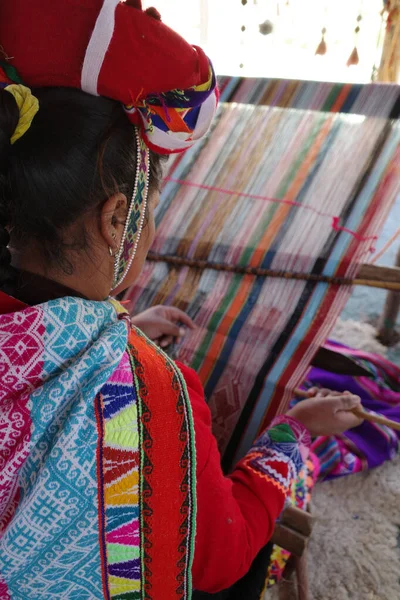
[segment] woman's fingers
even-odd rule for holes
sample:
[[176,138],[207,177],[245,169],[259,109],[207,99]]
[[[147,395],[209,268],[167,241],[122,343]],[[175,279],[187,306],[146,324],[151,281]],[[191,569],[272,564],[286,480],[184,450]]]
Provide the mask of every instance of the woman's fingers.
[[165,307],[166,311],[167,318],[171,319],[171,320],[176,322],[180,322],[185,325],[191,329],[193,329],[196,327],[192,319],[183,311],[175,307]]
[[315,387],[313,387],[308,390],[307,391],[308,397],[311,398],[315,396],[319,391],[319,388]]
[[[157,318],[157,327],[159,331],[159,337],[170,336],[174,338],[182,337],[182,329],[174,322],[167,319],[161,318]],[[184,329],[183,332],[184,334]]]
[[308,393],[310,398],[317,397],[324,397],[333,395],[340,394],[339,392],[334,392],[329,389],[325,388],[324,388],[313,387],[308,390]]
[[342,396],[343,394],[347,394],[350,392],[344,392],[334,391],[327,388],[321,388],[313,387],[309,389],[307,393],[309,398],[318,397],[338,396]]
[[345,425],[346,429],[351,429],[357,427],[363,423],[364,419],[360,416],[356,415],[350,411],[347,411],[342,413],[342,420]]
[[363,422],[363,418],[353,412],[355,410],[362,410],[362,406],[360,398],[358,396],[351,394],[347,392],[343,395],[337,398],[333,398],[336,404],[334,411],[339,417],[346,429],[350,429],[359,426]]
[[355,414],[353,411],[361,410],[361,402],[359,397],[346,392],[339,395],[330,394],[326,396],[322,395],[317,395],[311,398],[303,400],[295,405],[288,413],[296,418],[303,423],[313,436],[337,434],[360,425],[363,420],[361,415]]
[[336,405],[335,408],[336,412],[339,411],[350,411],[356,408],[361,408],[361,401],[358,396],[347,393],[337,397],[334,397],[333,401]]
[[[165,347],[173,342],[173,338],[180,340],[184,337],[188,329],[194,329],[195,325],[190,317],[180,309],[173,307],[168,307],[159,305],[150,308],[145,311],[134,316],[131,320],[132,324],[136,326],[140,329],[151,339],[162,347]],[[163,341],[161,346],[161,339]],[[166,336],[168,341],[165,340]]]
[[163,336],[159,341],[159,345],[161,348],[165,348],[169,346],[173,343],[174,339],[172,336]]

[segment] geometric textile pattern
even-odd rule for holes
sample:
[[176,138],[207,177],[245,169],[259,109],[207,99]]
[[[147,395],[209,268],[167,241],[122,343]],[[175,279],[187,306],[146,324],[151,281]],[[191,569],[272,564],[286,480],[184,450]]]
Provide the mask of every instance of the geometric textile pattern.
[[[0,543],[0,574],[13,600],[49,600],[54,597],[71,600],[82,600],[103,597],[101,566],[99,547],[97,462],[98,436],[95,408],[95,397],[116,369],[126,349],[128,330],[127,324],[118,317],[114,307],[108,302],[91,302],[74,298],[64,298],[1,317],[1,323],[11,324],[13,335],[24,340],[25,346],[17,342],[13,355],[1,337],[0,350],[9,358],[19,352],[24,356],[23,362],[30,371],[22,374],[23,390],[17,383],[17,377],[9,383],[10,390],[6,391],[6,402],[10,399],[16,405],[26,398],[26,386],[31,386],[28,405],[32,427],[28,450],[18,474],[18,505],[9,519]],[[28,330],[31,337],[28,343],[23,336]],[[26,319],[32,319],[28,327]]]
[[99,465],[102,494],[100,501],[101,529],[100,533],[101,553],[106,559],[107,565],[103,573],[104,582],[110,598],[141,599],[141,579],[139,515],[139,438],[137,400],[128,353],[126,351],[119,366],[97,397],[97,408],[100,426]]
[[0,324],[0,535],[7,525],[15,510],[19,494],[17,481],[19,470],[28,456],[31,431],[31,420],[29,410],[29,394],[39,382],[43,367],[43,346],[42,339],[44,331],[43,314],[41,310],[28,310],[2,316]]
[[185,382],[182,375],[174,363],[139,331],[132,328],[129,339],[129,350],[138,400],[139,418],[139,434],[141,454],[139,491],[140,497],[140,519],[142,595],[145,600],[174,600],[186,600],[191,598],[191,572],[194,553],[196,514],[196,461],[192,412]]
[[[315,353],[325,341],[351,292],[351,285],[313,281],[308,277],[349,280],[355,278],[361,265],[368,261],[387,215],[400,189],[400,123],[377,117],[232,104],[220,106],[213,129],[200,148],[193,149],[172,163],[156,216],[157,232],[150,258],[135,285],[125,294],[133,314],[155,304],[175,305],[188,312],[197,325],[172,352],[176,359],[191,366],[198,374],[205,389],[212,415],[213,427],[226,469],[243,457],[259,434],[276,415],[286,412],[295,388],[302,383]],[[301,276],[297,280],[281,274]]]
[[184,378],[172,361],[140,332],[132,328],[126,311],[116,301],[94,302],[67,297],[34,307],[16,306],[15,313],[1,315],[0,346],[6,368],[0,403],[1,465],[2,503],[0,517],[3,528],[0,544],[0,599],[5,600],[84,600],[105,598],[116,600],[188,600],[191,596],[191,569],[193,560],[196,512],[196,468],[193,420]]
[[311,442],[308,432],[299,427],[297,422],[286,416],[280,416],[273,420],[270,429],[264,432],[258,439],[243,460],[251,470],[268,479],[280,490],[286,499],[303,466],[303,454]]

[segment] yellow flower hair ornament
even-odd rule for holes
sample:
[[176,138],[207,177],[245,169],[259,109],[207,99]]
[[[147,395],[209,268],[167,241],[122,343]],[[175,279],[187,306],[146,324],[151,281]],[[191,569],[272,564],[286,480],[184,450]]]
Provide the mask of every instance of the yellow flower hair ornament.
[[11,84],[4,88],[4,89],[13,96],[19,109],[19,120],[16,128],[11,138],[11,144],[13,144],[23,136],[27,132],[31,125],[33,120],[39,109],[39,100],[34,96],[29,88],[20,84]]

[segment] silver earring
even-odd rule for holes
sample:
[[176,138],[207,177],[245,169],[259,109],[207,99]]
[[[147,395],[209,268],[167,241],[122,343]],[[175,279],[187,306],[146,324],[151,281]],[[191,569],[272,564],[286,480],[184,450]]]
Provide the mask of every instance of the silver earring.
[[109,253],[112,258],[113,256],[113,248],[112,250],[111,246],[109,246]]

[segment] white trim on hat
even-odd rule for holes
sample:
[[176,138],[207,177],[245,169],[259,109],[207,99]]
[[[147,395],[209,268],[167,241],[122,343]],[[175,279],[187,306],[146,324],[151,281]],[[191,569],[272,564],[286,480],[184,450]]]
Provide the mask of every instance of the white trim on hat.
[[209,130],[215,115],[218,106],[218,102],[216,92],[215,90],[206,100],[202,105],[200,109],[198,118],[195,130],[193,140],[197,141],[204,137],[204,136]]
[[94,29],[86,51],[81,78],[81,84],[82,90],[93,95],[98,95],[98,80],[105,56],[113,36],[115,25],[115,12],[120,0],[104,0],[103,5],[101,9]]

